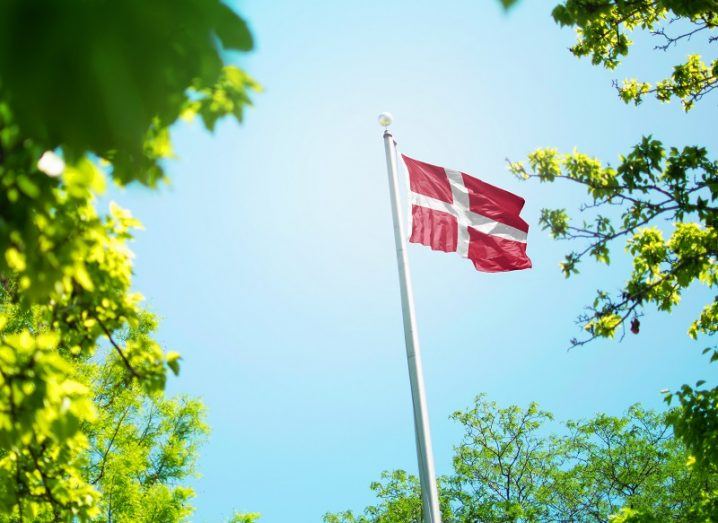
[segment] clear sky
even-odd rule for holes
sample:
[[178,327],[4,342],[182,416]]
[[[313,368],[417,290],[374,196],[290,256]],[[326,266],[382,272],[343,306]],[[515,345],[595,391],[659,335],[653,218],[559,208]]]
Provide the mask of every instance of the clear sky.
[[257,51],[237,61],[266,87],[242,125],[225,121],[211,136],[197,124],[177,126],[174,135],[178,158],[167,165],[172,184],[155,193],[134,187],[111,195],[134,212],[147,226],[136,241],[136,286],[162,319],[159,340],[183,354],[182,375],[170,383],[170,392],[197,395],[207,403],[212,434],[200,458],[195,521],[220,521],[236,509],[263,512],[262,523],[319,522],[324,512],[363,507],[372,500],[368,485],[386,468],[417,469],[383,147],[376,114],[390,110],[396,118],[393,129],[403,152],[425,161],[459,169],[526,197],[525,218],[531,225],[528,250],[536,268],[513,274],[476,273],[469,261],[412,244],[410,252],[435,454],[439,474],[450,471],[450,457],[461,432],[447,417],[482,391],[501,404],[537,402],[563,420],[605,412],[619,414],[635,401],[661,408],[660,390],[709,377],[711,370],[684,332],[709,295],[697,288],[674,314],[649,314],[639,335],[567,352],[568,340],[578,333],[573,320],[600,285],[611,290],[622,282],[621,244],[614,267],[584,266],[581,276],[565,281],[557,266],[568,246],[551,240],[536,225],[540,207],[576,207],[584,195],[570,186],[519,182],[506,173],[505,158],[520,159],[540,145],[579,150],[613,161],[648,132],[672,145],[704,144],[716,151],[715,96],[687,115],[677,106],[648,102],[636,109],[619,102],[610,80],[635,75],[654,81],[687,52],[683,47],[669,54],[654,52],[648,41],[619,70],[607,73],[569,55],[572,30],[558,28],[549,17],[551,2],[524,2],[507,16],[494,1],[337,1],[249,0],[235,4],[251,25],[257,40]]

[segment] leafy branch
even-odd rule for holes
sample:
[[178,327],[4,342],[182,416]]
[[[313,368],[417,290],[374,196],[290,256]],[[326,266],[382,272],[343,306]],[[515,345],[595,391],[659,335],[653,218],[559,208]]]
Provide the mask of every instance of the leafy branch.
[[123,363],[132,376],[138,379],[138,380],[142,379],[142,375],[133,367],[125,354],[123,350],[113,338],[112,334],[102,321],[95,315],[94,318],[100,326],[103,331],[116,352],[120,357]]
[[[641,309],[651,302],[661,310],[669,310],[680,301],[681,292],[696,279],[711,287],[715,286],[717,278],[718,234],[714,226],[718,221],[718,208],[714,203],[718,195],[718,163],[709,159],[705,148],[691,147],[665,149],[659,141],[647,136],[626,156],[621,158],[616,168],[577,152],[563,155],[552,149],[538,150],[529,156],[528,167],[519,162],[509,162],[509,169],[521,179],[537,179],[543,182],[566,180],[584,186],[591,198],[591,202],[580,205],[580,212],[591,212],[606,207],[612,211],[607,214],[594,213],[591,219],[579,225],[572,223],[565,209],[542,209],[539,222],[554,238],[586,243],[581,249],[568,253],[560,266],[566,277],[578,273],[578,266],[588,255],[608,265],[613,242],[626,237],[626,248],[633,257],[633,273],[616,298],[601,290],[587,312],[578,317],[578,323],[590,334],[585,339],[571,339],[572,346],[583,345],[599,337],[613,337],[617,329],[630,319],[632,333],[639,334]],[[666,241],[662,229],[657,227],[657,220],[676,223],[670,236]],[[700,328],[705,332],[711,331],[713,319]],[[686,219],[696,219],[696,224],[685,223]]]

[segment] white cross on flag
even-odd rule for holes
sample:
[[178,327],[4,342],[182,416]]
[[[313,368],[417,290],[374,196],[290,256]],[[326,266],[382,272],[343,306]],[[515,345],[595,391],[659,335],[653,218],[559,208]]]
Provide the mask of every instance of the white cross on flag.
[[410,242],[419,243],[444,252],[456,252],[472,261],[477,270],[487,272],[500,272],[526,269],[532,266],[531,261],[526,254],[528,225],[519,215],[525,203],[523,198],[458,171],[429,164],[401,155],[407,167],[410,182],[411,214],[411,231]]

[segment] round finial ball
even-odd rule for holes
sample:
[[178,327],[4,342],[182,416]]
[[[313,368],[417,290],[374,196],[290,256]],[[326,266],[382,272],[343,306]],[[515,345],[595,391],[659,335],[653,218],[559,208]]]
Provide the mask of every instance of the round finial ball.
[[393,116],[389,113],[387,112],[382,112],[378,117],[378,121],[381,126],[386,127],[387,127],[392,124],[393,120]]

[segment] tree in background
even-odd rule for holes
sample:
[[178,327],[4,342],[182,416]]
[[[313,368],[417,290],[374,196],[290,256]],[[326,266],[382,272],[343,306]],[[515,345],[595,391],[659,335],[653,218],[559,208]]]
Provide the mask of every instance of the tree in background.
[[[88,363],[83,374],[91,378],[94,404],[98,412],[96,422],[87,425],[88,453],[82,469],[83,477],[102,494],[98,503],[99,513],[95,520],[108,522],[115,521],[151,522],[183,520],[192,512],[188,502],[193,495],[192,490],[179,483],[194,471],[197,447],[209,430],[204,422],[204,407],[199,401],[183,397],[167,399],[161,392],[146,394],[138,382],[127,383],[125,371],[116,354],[104,347],[95,356],[101,363]],[[144,315],[138,328],[150,334],[156,327],[153,317]],[[128,333],[120,336],[125,340],[136,333]]]
[[[371,483],[370,488],[379,501],[378,505],[366,507],[363,514],[355,514],[350,510],[337,513],[326,513],[323,518],[324,523],[422,523],[422,503],[420,485],[418,478],[402,470],[395,470],[382,472],[380,481]],[[444,482],[446,478],[441,477],[437,479],[440,496],[440,507],[443,520],[447,522],[453,521],[451,501],[447,495]]]
[[[656,521],[692,521],[693,509],[700,500],[700,488],[715,488],[718,484],[718,474],[700,474],[684,466],[689,454],[682,442],[674,437],[664,414],[647,411],[636,405],[619,418],[600,414],[590,419],[566,422],[560,434],[548,433],[553,416],[533,403],[524,409],[515,406],[501,408],[479,395],[471,408],[454,413],[452,418],[464,427],[463,440],[455,447],[453,473],[440,479],[443,520],[448,523],[565,521],[570,522],[606,522],[623,507],[652,514]],[[400,470],[383,473],[382,480],[371,485],[380,502],[357,515],[350,511],[324,515],[325,523],[421,523],[421,499],[418,479]]]
[[228,521],[228,523],[254,523],[260,519],[260,513],[245,513],[235,512],[232,517]]
[[191,399],[163,397],[167,371],[179,372],[179,353],[165,351],[153,338],[157,320],[141,307],[142,297],[131,290],[132,254],[127,245],[139,223],[128,211],[112,204],[107,212],[96,209],[96,199],[109,179],[121,185],[137,182],[153,188],[165,178],[161,160],[172,155],[169,129],[178,119],[198,115],[210,131],[220,117],[230,115],[239,121],[256,85],[241,69],[224,63],[223,51],[250,51],[252,37],[243,19],[218,0],[158,0],[151,2],[67,2],[4,0],[0,7],[0,521],[177,521],[189,514],[192,491],[179,482],[192,472],[196,446],[206,432],[201,404]]
[[[612,246],[623,243],[634,264],[625,285],[616,292],[599,291],[587,311],[578,318],[586,335],[571,342],[575,347],[599,338],[612,338],[629,330],[638,336],[641,316],[648,308],[670,313],[690,286],[698,283],[714,291],[718,283],[718,164],[700,144],[684,147],[667,147],[657,139],[647,135],[614,166],[579,152],[564,154],[549,148],[530,153],[527,163],[511,162],[510,169],[522,179],[536,178],[545,183],[565,179],[585,187],[589,199],[579,208],[585,218],[580,222],[572,221],[565,209],[543,209],[539,223],[555,238],[579,244],[560,265],[567,278],[577,274],[580,263],[590,257],[609,265]],[[576,27],[577,41],[570,51],[578,57],[590,56],[592,64],[614,69],[630,51],[632,31],[649,32],[655,38],[657,52],[702,39],[710,45],[718,41],[718,4],[713,0],[567,0],[552,11],[558,25]],[[712,474],[718,470],[718,387],[706,388],[702,381],[666,394],[667,403],[676,398],[680,406],[669,418],[676,434],[690,450],[689,467],[697,474]],[[666,78],[653,83],[633,78],[615,85],[621,101],[638,105],[649,96],[664,102],[679,99],[685,111],[695,110],[696,103],[718,87],[718,58],[707,62],[699,54],[689,54],[684,62],[676,65]],[[692,324],[686,326],[689,338],[708,340],[718,332],[718,299],[715,295]],[[705,487],[691,520],[715,520],[718,516],[718,490]],[[627,506],[622,515],[627,520],[652,517],[650,511]],[[709,344],[703,351],[712,363],[718,360],[718,346]]]

